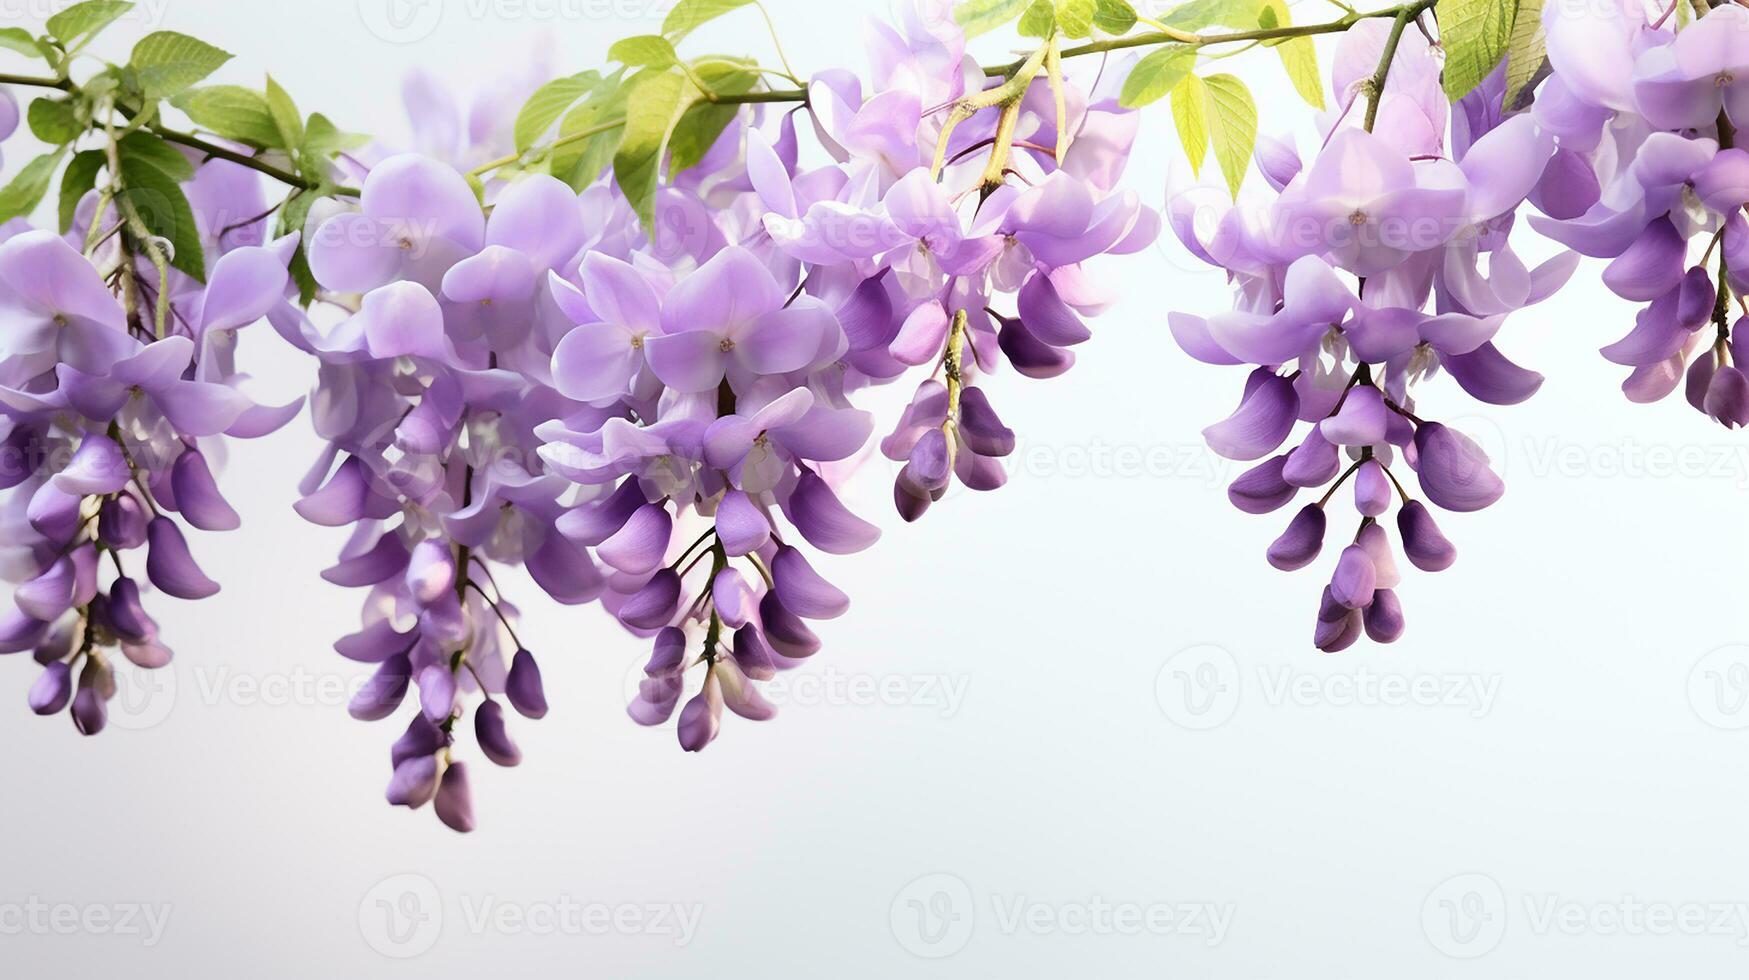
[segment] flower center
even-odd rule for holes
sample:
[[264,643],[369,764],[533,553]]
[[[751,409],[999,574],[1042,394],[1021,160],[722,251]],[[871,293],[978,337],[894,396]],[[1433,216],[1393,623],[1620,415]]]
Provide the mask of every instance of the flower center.
[[59,327],[64,327],[68,325],[68,321],[64,315],[58,313],[53,316],[53,323]]
[[633,350],[642,350],[644,346],[644,334],[634,334],[631,338],[630,345]]
[[1719,88],[1724,88],[1732,85],[1735,81],[1735,77],[1733,72],[1726,71],[1719,74],[1715,77],[1715,86]]
[[735,347],[735,343],[733,339],[725,337],[719,342],[719,351],[726,353],[732,351]]
[[1358,227],[1364,225],[1368,222],[1369,218],[1368,214],[1362,209],[1357,209],[1348,216],[1348,222],[1353,226]]

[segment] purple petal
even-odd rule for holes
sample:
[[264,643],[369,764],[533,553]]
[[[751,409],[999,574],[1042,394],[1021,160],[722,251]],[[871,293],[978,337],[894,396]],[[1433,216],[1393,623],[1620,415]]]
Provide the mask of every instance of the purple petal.
[[784,608],[808,619],[830,619],[842,615],[849,607],[848,597],[816,572],[799,551],[790,547],[780,547],[772,561],[771,571],[775,584],[775,590]]
[[1203,437],[1215,451],[1226,458],[1243,461],[1258,459],[1274,451],[1288,436],[1297,418],[1298,400],[1291,382],[1265,367],[1251,374],[1248,393],[1235,413],[1227,419],[1203,430]]
[[197,449],[189,448],[179,455],[172,468],[171,480],[178,511],[194,528],[210,531],[223,531],[234,530],[240,526],[240,518],[220,492],[203,455]]
[[1485,454],[1476,443],[1463,434],[1437,423],[1423,423],[1417,430],[1414,441],[1421,486],[1431,501],[1442,508],[1456,512],[1469,512],[1483,509],[1497,501],[1504,494],[1504,483],[1490,468]]
[[219,585],[206,576],[194,561],[179,527],[172,519],[161,516],[153,519],[148,526],[147,574],[154,585],[165,593],[178,598],[194,600],[207,598],[219,591]]
[[671,541],[673,521],[665,506],[658,504],[646,504],[638,509],[618,531],[601,543],[597,550],[597,556],[608,565],[625,574],[637,576],[647,574],[660,566]]
[[1292,571],[1305,567],[1313,562],[1321,551],[1326,529],[1327,519],[1322,507],[1312,504],[1304,507],[1297,513],[1284,532],[1270,547],[1267,553],[1267,559],[1272,566],[1283,571]]
[[786,516],[808,542],[828,553],[841,555],[859,552],[874,544],[880,536],[878,528],[856,516],[845,507],[825,481],[810,470],[804,472],[787,500],[784,510]]

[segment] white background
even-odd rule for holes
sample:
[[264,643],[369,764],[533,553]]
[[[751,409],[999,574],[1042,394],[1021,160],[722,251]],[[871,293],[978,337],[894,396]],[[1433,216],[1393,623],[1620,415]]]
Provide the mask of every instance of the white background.
[[[23,655],[1,663],[0,961],[13,976],[266,977],[688,976],[1509,977],[1538,975],[1740,977],[1749,954],[1749,734],[1743,518],[1749,439],[1714,427],[1680,402],[1631,407],[1596,349],[1627,331],[1633,310],[1603,290],[1590,263],[1564,295],[1509,322],[1503,349],[1551,378],[1535,401],[1512,409],[1481,408],[1443,379],[1422,392],[1423,414],[1461,425],[1494,452],[1510,491],[1490,512],[1441,518],[1461,560],[1438,577],[1407,571],[1405,640],[1325,657],[1309,646],[1317,594],[1330,562],[1284,576],[1261,559],[1289,512],[1253,519],[1231,509],[1221,488],[1236,470],[1202,451],[1199,430],[1232,409],[1242,375],[1189,362],[1169,340],[1165,312],[1225,306],[1225,284],[1169,246],[1101,266],[1127,294],[1065,378],[1040,384],[1005,375],[990,389],[1023,442],[1010,486],[993,495],[958,494],[911,527],[891,515],[889,469],[873,464],[854,497],[889,533],[872,553],[820,564],[855,600],[769,724],[733,720],[700,757],[624,718],[626,677],[646,653],[596,609],[563,610],[516,584],[555,710],[540,724],[512,720],[528,761],[510,772],[474,763],[479,831],[467,838],[381,801],[397,722],[352,722],[336,690],[363,672],[328,649],[356,624],[357,597],[317,580],[342,538],[295,518],[293,485],[318,447],[302,424],[237,450],[223,481],[245,519],[245,533],[194,536],[197,554],[225,591],[205,603],[154,602],[178,660],[133,727],[89,740],[24,708],[35,669]],[[148,0],[103,46],[115,58],[150,28],[191,32],[237,53],[220,80],[254,85],[265,68],[300,100],[354,130],[404,137],[397,80],[423,64],[466,86],[523,65],[542,34],[563,71],[598,65],[610,40],[659,25],[657,0],[430,0],[414,14],[439,17],[417,44],[388,43],[367,29],[380,1]],[[798,71],[862,65],[860,14],[887,15],[885,0],[771,3]],[[138,904],[166,908],[169,924],[156,944],[100,926],[59,930],[29,916],[32,901],[100,912]],[[1135,155],[1128,182],[1158,206],[1177,153],[1161,106]],[[1307,117],[1267,52],[1249,57],[1271,132]],[[746,11],[709,28],[703,48],[772,57],[762,23]],[[263,329],[249,354],[284,392],[302,390],[312,372]],[[1179,913],[1195,905],[1197,918],[1128,934],[1084,926],[1084,913]],[[619,916],[604,935],[542,918],[573,903]],[[0,0],[6,23],[41,24],[43,0]],[[698,917],[686,943],[647,910],[658,905]],[[5,145],[7,174],[31,152],[24,135]]]

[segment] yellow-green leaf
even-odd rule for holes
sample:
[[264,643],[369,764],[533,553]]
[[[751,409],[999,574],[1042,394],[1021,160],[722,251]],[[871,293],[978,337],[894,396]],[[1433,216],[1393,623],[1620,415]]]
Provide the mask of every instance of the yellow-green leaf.
[[663,152],[674,126],[698,92],[684,76],[672,71],[643,75],[628,96],[623,134],[613,159],[613,169],[616,182],[646,228],[652,227],[654,203]]
[[247,88],[233,85],[215,85],[189,90],[172,99],[172,103],[185,113],[198,125],[226,138],[250,143],[264,148],[279,146],[280,134],[264,95]]
[[678,56],[668,39],[659,35],[639,35],[622,39],[611,46],[608,51],[609,59],[633,67],[665,68],[678,62]]
[[1455,102],[1471,91],[1491,73],[1505,55],[1512,30],[1517,0],[1442,0],[1435,9],[1439,27],[1441,44],[1447,52],[1443,79],[1447,96]]
[[1195,174],[1199,175],[1206,156],[1209,140],[1206,98],[1206,88],[1201,78],[1193,74],[1184,77],[1172,91],[1170,103],[1174,121],[1183,148]]
[[48,18],[45,25],[50,35],[70,48],[99,31],[131,9],[134,4],[117,0],[87,0],[68,7]]
[[1120,104],[1127,108],[1136,108],[1154,102],[1172,92],[1191,71],[1195,64],[1196,53],[1194,49],[1178,45],[1166,45],[1156,49],[1138,61],[1125,80],[1120,95]]
[[670,11],[664,20],[661,33],[678,39],[699,26],[724,14],[750,4],[754,0],[681,0]]
[[281,145],[290,148],[300,147],[303,143],[304,129],[301,117],[295,104],[290,95],[268,75],[265,86],[265,99],[271,117],[282,140]]
[[1097,7],[1097,0],[1054,0],[1054,13],[1057,26],[1064,36],[1073,39],[1085,38],[1090,34]]
[[1125,34],[1134,27],[1138,19],[1135,9],[1127,0],[1098,0],[1096,12],[1093,19],[1093,26],[1101,31],[1117,36]]
[[129,63],[136,72],[145,95],[149,98],[160,98],[175,95],[205,78],[231,58],[229,53],[190,36],[170,31],[158,31],[147,35],[134,46]]
[[0,222],[27,215],[32,211],[45,195],[54,171],[65,149],[61,147],[37,157],[25,165],[5,187],[0,189]]
[[1234,75],[1220,74],[1204,79],[1210,139],[1213,152],[1233,195],[1237,196],[1255,149],[1258,121],[1255,103],[1246,85]]
[[956,21],[961,27],[966,38],[975,37],[1000,27],[1014,20],[1027,8],[1032,0],[964,0],[954,7],[953,14]]
[[514,142],[518,153],[526,152],[567,109],[599,82],[599,74],[593,71],[586,71],[576,75],[558,78],[544,84],[531,95],[520,111],[514,125]]
[[1508,65],[1504,106],[1512,107],[1540,70],[1546,58],[1546,40],[1542,26],[1542,12],[1545,0],[1519,0],[1507,54]]

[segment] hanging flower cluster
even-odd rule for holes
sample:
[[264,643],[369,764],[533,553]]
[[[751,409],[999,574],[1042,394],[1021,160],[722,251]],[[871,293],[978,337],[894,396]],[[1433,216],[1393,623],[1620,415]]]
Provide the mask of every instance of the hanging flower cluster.
[[[827,564],[873,546],[879,531],[842,502],[844,487],[874,450],[895,463],[895,512],[916,522],[954,487],[996,490],[1016,441],[995,402],[1070,369],[1095,317],[1118,298],[1098,260],[1148,248],[1166,224],[1190,254],[1229,275],[1233,309],[1165,318],[1177,342],[1199,362],[1246,369],[1237,410],[1204,432],[1215,452],[1255,464],[1228,487],[1233,504],[1256,515],[1293,509],[1267,561],[1297,571],[1333,552],[1313,632],[1322,651],[1404,635],[1398,556],[1422,571],[1446,570],[1456,557],[1434,514],[1488,508],[1505,490],[1480,448],[1429,406],[1424,385],[1442,373],[1477,402],[1512,406],[1537,392],[1543,376],[1510,361],[1508,324],[1564,286],[1584,255],[1611,259],[1603,282],[1643,308],[1634,331],[1603,353],[1631,369],[1628,396],[1649,402],[1683,383],[1696,407],[1730,427],[1749,424],[1749,389],[1730,315],[1749,283],[1749,155],[1732,145],[1749,108],[1749,11],[1732,2],[1608,0],[1590,14],[1509,0],[1422,0],[1298,26],[1281,0],[1196,0],[1153,20],[1122,0],[916,1],[866,30],[869,72],[829,69],[808,78],[743,59],[679,54],[694,31],[752,1],[680,0],[657,33],[614,44],[609,70],[494,86],[466,113],[428,76],[408,83],[416,152],[346,134],[321,114],[302,115],[281,86],[198,85],[230,56],[166,30],[142,37],[126,61],[74,77],[90,43],[128,5],[96,0],[57,13],[41,37],[8,30],[3,45],[50,74],[0,77],[45,92],[25,110],[0,87],[0,140],[24,118],[51,149],[0,191],[0,492],[14,605],[0,619],[0,650],[35,652],[31,708],[97,732],[115,684],[111,651],[148,670],[170,659],[141,592],[198,600],[219,590],[193,561],[183,532],[239,526],[213,475],[225,439],[267,436],[304,408],[255,404],[236,365],[235,332],[262,319],[317,372],[307,414],[326,446],[300,487],[299,515],[348,534],[326,581],[362,593],[360,625],[334,648],[374,671],[349,708],[361,720],[407,719],[391,750],[386,797],[464,832],[476,825],[466,753],[509,767],[521,761],[511,719],[545,716],[548,698],[501,573],[519,568],[560,604],[599,603],[652,651],[629,715],[644,726],[674,720],[682,749],[710,745],[728,713],[757,722],[776,713],[759,686],[821,650],[818,625],[849,610]],[[1313,152],[1258,134],[1257,102],[1238,77],[1197,71],[1208,49],[1273,48],[1297,94],[1319,110]],[[1212,158],[1227,186],[1175,186],[1162,215],[1124,180],[1143,105],[1166,98],[1193,167]],[[1024,41],[1013,61],[984,66],[967,52],[967,38],[1013,23]],[[1531,268],[1513,247],[1518,214],[1569,251]],[[912,396],[896,419],[876,419],[865,393],[894,383]],[[28,224],[59,171],[57,229]],[[1327,87],[1313,37],[1338,33]],[[1353,507],[1330,549],[1331,506]],[[172,109],[201,131],[170,128]]]

